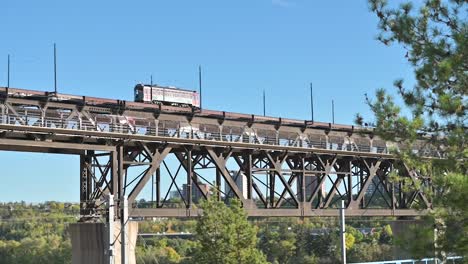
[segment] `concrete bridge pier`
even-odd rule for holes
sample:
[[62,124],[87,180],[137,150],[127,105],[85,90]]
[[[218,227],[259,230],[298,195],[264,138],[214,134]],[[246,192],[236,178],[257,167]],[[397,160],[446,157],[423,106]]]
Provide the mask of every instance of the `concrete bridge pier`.
[[123,262],[121,256],[121,243],[120,222],[114,222],[114,241],[112,241],[114,248],[112,252],[110,249],[108,224],[104,223],[78,223],[70,224],[69,228],[71,237],[72,247],[72,264],[136,264],[135,250],[138,231],[138,223],[130,221],[126,224],[127,230],[126,239],[127,243],[126,250],[126,254],[128,257],[128,262]]

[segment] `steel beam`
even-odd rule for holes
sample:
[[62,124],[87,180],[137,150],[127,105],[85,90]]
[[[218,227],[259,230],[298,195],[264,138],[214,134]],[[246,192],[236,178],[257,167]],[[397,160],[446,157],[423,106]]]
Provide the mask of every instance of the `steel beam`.
[[[335,209],[318,209],[307,211],[302,211],[299,209],[245,209],[249,217],[339,217],[339,210]],[[160,208],[156,209],[150,208],[133,208],[129,210],[130,216],[134,218],[168,217],[199,217],[204,212],[200,209],[192,209],[188,210],[185,208]],[[347,217],[361,217],[384,216],[396,216],[400,217],[405,216],[413,217],[420,216],[427,214],[428,210],[401,209],[397,210],[379,209],[346,209],[346,213]]]
[[46,141],[26,140],[8,139],[0,138],[0,150],[12,151],[31,152],[53,153],[68,154],[73,154],[78,155],[82,153],[82,151],[88,150],[103,151],[112,151],[116,148],[112,146],[98,145],[84,144],[72,143],[52,142]]

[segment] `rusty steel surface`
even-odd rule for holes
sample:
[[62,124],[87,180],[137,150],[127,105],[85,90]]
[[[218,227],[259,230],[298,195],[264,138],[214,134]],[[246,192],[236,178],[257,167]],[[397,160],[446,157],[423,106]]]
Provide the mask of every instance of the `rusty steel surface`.
[[[211,196],[229,202],[230,198],[239,198],[250,217],[272,216],[336,216],[338,203],[344,199],[349,216],[415,216],[423,214],[432,206],[424,191],[431,186],[430,179],[407,167],[389,153],[389,149],[406,147],[382,140],[373,134],[371,129],[325,123],[205,110],[195,111],[191,109],[74,95],[52,94],[44,92],[0,87],[0,150],[71,154],[80,156],[80,191],[81,213],[84,219],[100,215],[104,196],[111,193],[116,197],[128,196],[131,205],[130,215],[135,218],[160,217],[191,217],[199,215],[198,202]],[[411,150],[424,156],[443,157],[441,152],[426,145],[416,145]],[[152,199],[144,202],[139,199],[147,186],[152,188]],[[395,171],[406,178],[397,182],[391,181],[389,175]],[[119,216],[119,199],[115,214]],[[175,191],[177,198],[171,197]]]

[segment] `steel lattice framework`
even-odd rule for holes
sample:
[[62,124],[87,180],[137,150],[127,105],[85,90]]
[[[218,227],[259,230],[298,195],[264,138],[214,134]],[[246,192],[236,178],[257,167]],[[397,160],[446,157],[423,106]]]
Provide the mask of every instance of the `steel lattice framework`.
[[[349,216],[413,216],[422,214],[431,207],[431,202],[423,191],[431,187],[430,179],[419,174],[388,153],[388,147],[403,147],[379,139],[368,129],[296,120],[255,116],[205,110],[201,111],[105,99],[47,93],[27,90],[0,88],[0,150],[72,154],[80,156],[80,190],[81,212],[84,218],[99,214],[98,208],[108,193],[118,197],[127,196],[133,207],[130,211],[132,217],[187,217],[199,215],[198,202],[211,196],[228,202],[230,198],[239,198],[250,216],[337,216],[338,201],[345,199]],[[410,146],[421,155],[441,155],[438,150],[422,146]],[[143,203],[138,199],[149,185],[152,190],[152,199]],[[397,181],[391,179],[392,172],[404,176]],[[116,215],[120,212],[117,198]],[[177,199],[171,197],[175,192]]]

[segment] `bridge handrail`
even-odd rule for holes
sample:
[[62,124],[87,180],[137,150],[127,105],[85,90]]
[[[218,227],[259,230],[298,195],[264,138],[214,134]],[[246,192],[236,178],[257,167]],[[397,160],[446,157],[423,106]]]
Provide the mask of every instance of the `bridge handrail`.
[[[409,259],[399,260],[383,261],[369,262],[349,263],[352,264],[396,264],[411,263],[413,264],[423,262],[426,264],[427,263],[433,263],[427,261],[432,261],[437,264],[437,263],[441,262],[441,260],[437,258],[425,258],[423,259]],[[447,260],[452,260],[452,263],[456,263],[455,260],[458,260],[463,258],[460,256],[450,256],[452,257],[447,257]]]
[[[334,140],[323,140],[320,135],[302,134],[290,132],[285,133],[257,130],[250,128],[236,132],[231,129],[228,133],[216,132],[216,129],[210,128],[212,130],[207,132],[205,124],[190,123],[187,127],[183,125],[188,122],[164,120],[160,122],[162,127],[155,126],[150,120],[136,121],[134,117],[109,114],[97,114],[93,117],[81,118],[74,117],[71,112],[66,112],[59,109],[51,110],[42,110],[26,104],[17,106],[13,110],[0,104],[2,108],[0,115],[0,124],[68,129],[101,132],[111,132],[123,134],[129,134],[146,135],[192,139],[209,140],[225,142],[239,142],[252,144],[307,148],[345,151],[354,152],[352,151],[380,154],[391,154],[391,148],[385,142],[374,145],[370,144],[361,144],[358,139],[354,140],[344,136]],[[424,146],[411,146],[412,152],[428,157],[444,158],[444,154],[439,151]],[[403,145],[396,148],[404,149]],[[200,127],[204,127],[203,131]]]

